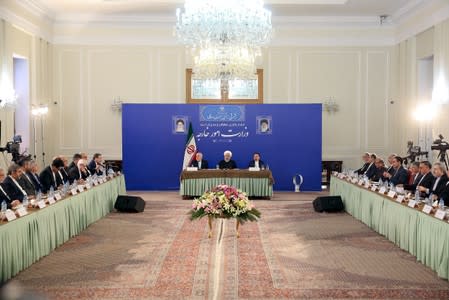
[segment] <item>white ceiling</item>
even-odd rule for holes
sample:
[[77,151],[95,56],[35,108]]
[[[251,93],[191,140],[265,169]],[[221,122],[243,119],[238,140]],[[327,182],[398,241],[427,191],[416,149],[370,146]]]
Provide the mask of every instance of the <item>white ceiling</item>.
[[[426,0],[265,0],[265,6],[273,11],[273,16],[367,16],[392,15],[398,14],[402,10],[410,8]],[[152,15],[165,16],[174,16],[177,7],[182,7],[184,0],[156,0],[152,1],[148,0],[27,0],[47,12],[53,17],[59,19],[65,15],[80,15],[87,14],[107,17],[108,16]]]

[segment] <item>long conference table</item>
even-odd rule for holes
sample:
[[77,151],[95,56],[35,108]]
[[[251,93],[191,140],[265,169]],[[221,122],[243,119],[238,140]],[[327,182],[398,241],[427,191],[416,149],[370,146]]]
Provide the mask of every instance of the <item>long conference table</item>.
[[206,169],[208,170],[188,171],[186,170],[182,171],[180,178],[180,194],[184,197],[189,197],[200,196],[205,192],[220,184],[224,184],[233,186],[247,193],[248,196],[253,197],[259,197],[270,198],[273,194],[273,188],[274,180],[270,170],[250,171],[247,169],[222,170],[218,169]]
[[437,272],[438,276],[445,279],[449,279],[449,224],[447,220],[441,220],[436,218],[421,211],[420,208],[410,208],[404,203],[399,203],[392,198],[369,189],[336,177],[332,175],[330,189],[330,195],[340,195],[345,205],[345,210],[351,215],[387,238],[402,249],[407,251],[428,267]]
[[126,193],[125,180],[122,174],[108,181],[76,195],[67,197],[42,209],[29,210],[29,214],[7,223],[3,221],[0,226],[0,282],[4,282],[50,253],[56,248],[78,234],[92,224],[112,211],[117,195]]

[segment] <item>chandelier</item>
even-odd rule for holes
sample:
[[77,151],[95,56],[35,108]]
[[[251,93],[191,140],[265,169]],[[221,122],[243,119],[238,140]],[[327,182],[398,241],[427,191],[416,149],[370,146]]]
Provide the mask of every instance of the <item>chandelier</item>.
[[261,56],[261,47],[268,44],[271,39],[273,32],[271,21],[271,12],[263,8],[263,0],[215,0],[211,1],[199,0],[186,0],[183,13],[177,8],[177,20],[175,31],[178,39],[188,47],[193,57],[193,77],[201,79],[232,79],[236,78],[243,79],[251,79],[256,77],[256,58]]

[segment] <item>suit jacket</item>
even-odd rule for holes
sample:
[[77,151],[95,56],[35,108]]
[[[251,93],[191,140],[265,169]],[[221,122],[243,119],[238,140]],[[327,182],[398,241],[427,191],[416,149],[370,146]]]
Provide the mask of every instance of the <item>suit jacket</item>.
[[25,174],[21,174],[23,175],[19,178],[18,182],[22,188],[23,189],[24,189],[28,196],[29,195],[34,195],[36,194],[36,190],[34,185],[32,181],[31,182],[31,178],[27,177],[29,175]]
[[95,174],[97,174],[99,176],[103,175],[103,172],[100,170],[97,171],[96,169],[97,165],[95,161],[92,159],[88,165],[87,167],[92,175]]
[[54,174],[56,178],[56,183],[53,176],[53,172],[51,168],[51,166],[47,166],[40,174],[39,179],[41,183],[42,187],[42,191],[43,193],[47,193],[52,185],[55,190],[59,186],[60,178],[58,181],[59,174]]
[[42,186],[40,182],[39,177],[38,175],[31,172],[27,172],[28,177],[31,179],[35,188],[35,191],[39,191],[42,190]]
[[[208,161],[203,159],[202,161],[201,159],[201,169],[208,169]],[[197,160],[193,160],[191,164],[191,167],[197,167],[198,169],[198,162]]]
[[1,186],[0,193],[0,202],[1,204],[4,200],[8,207],[8,209],[11,209],[11,203],[12,201],[8,194],[6,192],[4,188],[3,183],[1,183],[0,186]]
[[65,182],[69,180],[68,175],[68,168],[67,170],[64,168],[62,168],[59,170],[63,177],[63,182]]
[[444,203],[445,206],[449,206],[449,181],[445,184],[444,188],[441,193],[439,197],[439,199],[443,199]]
[[390,178],[390,182],[394,184],[394,185],[403,184],[407,184],[408,180],[408,173],[406,169],[402,166],[400,166],[398,170],[394,170],[393,176]]
[[236,163],[234,160],[229,160],[231,161],[227,162],[223,160],[222,159],[219,163],[219,168],[222,169],[233,169],[237,168],[237,164]]
[[367,169],[364,173],[364,175],[366,175],[369,179],[373,177],[377,173],[377,169],[374,163],[373,161],[373,163],[369,165]]
[[368,163],[366,163],[359,169],[354,172],[358,173],[360,175],[364,174],[369,166],[371,164],[367,162]]
[[368,178],[372,181],[380,181],[381,178],[384,182],[385,181],[385,177],[384,179],[383,174],[386,170],[386,168],[384,167],[377,168],[377,166],[375,169],[376,171],[372,177],[370,177]]
[[[406,190],[415,191],[418,184],[421,180],[423,177],[423,175],[419,173],[417,177],[416,174],[412,175],[409,177],[409,182],[408,183],[403,185],[404,189]],[[412,180],[414,181],[410,182]]]
[[[253,160],[251,160],[248,165],[248,169],[249,168],[255,167],[255,161]],[[259,160],[259,168],[266,168],[266,167],[265,163],[261,160]]]
[[8,195],[10,199],[10,202],[14,200],[17,200],[22,201],[25,195],[23,193],[20,189],[13,181],[10,177],[11,176],[7,176],[3,182],[2,185],[4,190]]
[[84,173],[80,172],[77,166],[75,166],[69,170],[69,179],[70,183],[72,183],[77,180],[82,179],[86,179],[88,178],[90,174],[86,172],[87,173]]
[[434,178],[431,184],[431,186],[429,190],[429,195],[432,194],[433,194],[439,197],[443,194],[442,193],[446,186],[446,184],[448,181],[449,180],[446,174],[443,174],[437,184],[435,188],[434,187],[436,182],[438,178]]

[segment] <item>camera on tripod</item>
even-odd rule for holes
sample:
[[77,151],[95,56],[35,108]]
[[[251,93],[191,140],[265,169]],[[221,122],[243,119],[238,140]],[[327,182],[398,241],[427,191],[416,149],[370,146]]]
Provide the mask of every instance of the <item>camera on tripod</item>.
[[13,137],[13,141],[7,142],[6,146],[4,147],[0,147],[0,152],[6,152],[12,155],[12,161],[16,163],[19,163],[19,161],[25,158],[30,157],[30,155],[24,155],[20,153],[20,144],[22,143],[22,139],[21,135],[16,135]]
[[438,139],[435,140],[431,146],[431,150],[438,151],[439,151],[438,157],[440,162],[444,163],[447,169],[448,165],[447,155],[446,151],[449,150],[449,143],[445,141],[444,142],[444,138],[440,133],[438,136]]
[[404,160],[404,164],[407,165],[408,165],[409,161],[410,163],[414,162],[418,159],[419,160],[421,156],[426,156],[427,159],[428,155],[428,152],[426,151],[421,151],[421,147],[419,146],[414,146],[414,145],[413,141],[408,141],[407,144],[407,156],[403,158]]

